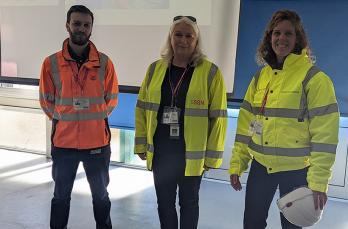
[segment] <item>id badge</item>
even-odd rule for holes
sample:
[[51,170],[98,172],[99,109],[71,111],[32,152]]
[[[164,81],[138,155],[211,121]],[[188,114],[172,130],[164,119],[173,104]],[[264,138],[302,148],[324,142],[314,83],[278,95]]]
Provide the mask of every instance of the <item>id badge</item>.
[[162,122],[164,124],[175,124],[179,123],[180,108],[174,107],[164,107]]
[[178,139],[180,135],[180,129],[179,124],[170,124],[170,138],[173,139]]
[[261,136],[262,134],[263,125],[260,121],[256,120],[255,120],[251,121],[251,122],[249,126],[249,133],[252,137],[255,134]]
[[162,120],[162,124],[169,124],[170,122],[170,113],[165,111],[163,113]]
[[89,104],[89,99],[85,98],[73,98],[73,106],[75,110],[80,110],[89,109],[90,103]]

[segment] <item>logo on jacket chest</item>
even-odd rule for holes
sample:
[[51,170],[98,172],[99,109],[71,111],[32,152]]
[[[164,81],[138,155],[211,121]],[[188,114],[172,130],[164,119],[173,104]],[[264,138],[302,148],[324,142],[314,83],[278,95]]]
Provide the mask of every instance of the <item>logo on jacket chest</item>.
[[204,105],[205,103],[206,102],[202,99],[192,99],[191,101],[191,105]]

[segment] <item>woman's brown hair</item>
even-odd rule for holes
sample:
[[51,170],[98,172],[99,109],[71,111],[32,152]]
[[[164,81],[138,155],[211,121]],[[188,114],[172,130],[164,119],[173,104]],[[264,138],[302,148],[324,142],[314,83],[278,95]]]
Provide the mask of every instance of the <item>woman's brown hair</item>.
[[277,64],[276,55],[273,50],[271,44],[271,39],[273,30],[281,21],[287,20],[291,22],[295,29],[296,35],[296,41],[294,49],[291,53],[301,54],[302,49],[306,48],[307,54],[309,56],[311,55],[311,51],[309,46],[309,42],[306,35],[301,19],[298,14],[294,11],[288,10],[279,10],[274,13],[266,28],[262,39],[257,50],[256,56],[256,60],[258,64],[263,65],[267,63],[272,66]]

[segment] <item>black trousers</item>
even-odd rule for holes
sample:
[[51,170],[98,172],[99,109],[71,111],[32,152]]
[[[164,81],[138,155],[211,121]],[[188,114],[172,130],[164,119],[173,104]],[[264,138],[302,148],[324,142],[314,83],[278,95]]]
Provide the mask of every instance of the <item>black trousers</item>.
[[109,167],[111,152],[110,145],[98,149],[90,150],[83,150],[59,148],[53,146],[51,151],[53,164],[52,167],[52,176],[55,183],[54,196],[51,202],[51,212],[50,225],[51,229],[63,229],[67,228],[70,206],[71,194],[79,163],[82,162],[91,190],[93,202],[93,211],[97,229],[111,229],[112,227],[110,216],[111,203],[108,196],[107,187],[109,183]]
[[202,176],[191,176],[189,177],[184,175],[185,167],[185,160],[184,155],[173,155],[169,154],[167,155],[162,155],[159,157],[155,156],[153,166],[154,183],[156,191],[158,207],[158,211],[161,227],[161,229],[178,229],[178,218],[176,210],[176,204],[177,188],[178,186],[180,213],[180,229],[196,229],[198,224],[199,212],[199,192]]
[[[267,225],[266,221],[268,216],[268,212],[275,193],[278,186],[280,191],[280,197],[292,191],[298,187],[306,186],[307,182],[306,178],[308,169],[306,168],[299,170],[297,170],[268,174],[266,168],[253,159],[251,166],[246,188],[245,208],[244,217],[244,229],[265,229]],[[281,218],[282,229],[298,229],[302,228],[291,224],[280,212]]]

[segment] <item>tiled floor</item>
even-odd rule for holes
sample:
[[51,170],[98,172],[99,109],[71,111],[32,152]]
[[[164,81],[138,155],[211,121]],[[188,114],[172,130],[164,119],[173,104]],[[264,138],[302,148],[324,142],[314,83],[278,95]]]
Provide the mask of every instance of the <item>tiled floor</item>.
[[[51,162],[46,160],[44,156],[5,150],[0,150],[0,229],[49,229],[50,200],[53,190],[53,183],[51,179]],[[156,206],[156,201],[152,178],[152,174],[148,171],[112,166],[110,170],[111,180],[109,191],[112,203],[112,210],[111,214],[114,228],[125,229],[154,229],[159,228]],[[242,220],[244,204],[244,192],[234,192],[228,184],[203,180],[200,194],[200,216],[199,229],[242,229]],[[79,171],[74,187],[68,229],[91,229],[95,228],[88,184],[83,171]],[[314,229],[348,229],[348,202],[329,199],[323,218],[319,224],[309,228]],[[280,229],[279,213],[273,202],[269,215],[268,229]]]

